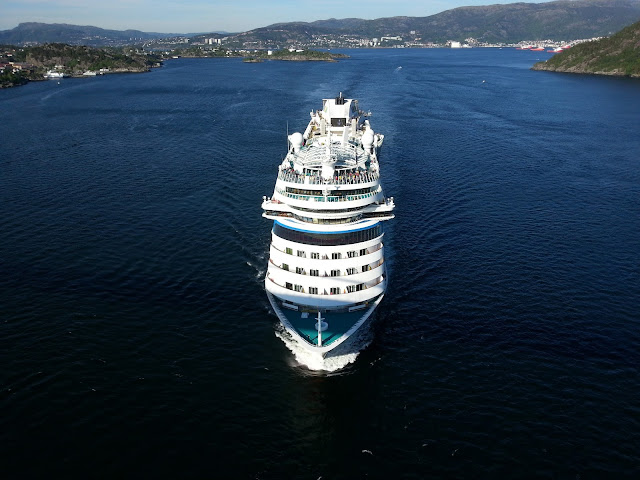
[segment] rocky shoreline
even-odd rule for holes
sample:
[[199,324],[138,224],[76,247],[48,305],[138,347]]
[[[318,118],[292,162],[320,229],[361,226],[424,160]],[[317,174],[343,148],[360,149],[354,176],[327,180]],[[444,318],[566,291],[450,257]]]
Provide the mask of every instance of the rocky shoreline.
[[0,88],[8,88],[25,85],[31,82],[35,82],[46,81],[65,78],[91,78],[97,76],[116,74],[134,73],[145,73],[150,72],[152,68],[157,68],[162,65],[155,65],[155,66],[142,69],[133,69],[121,68],[111,69],[107,71],[86,73],[88,72],[73,72],[68,74],[64,74],[64,76],[59,78],[51,78],[47,77],[43,74],[34,74],[18,77],[20,80],[12,81],[0,82]]
[[587,66],[564,68],[566,67],[555,67],[551,65],[541,65],[537,64],[532,67],[532,70],[574,74],[591,75],[608,76],[619,77],[640,78],[640,74],[628,74],[621,70],[595,71],[590,70]]

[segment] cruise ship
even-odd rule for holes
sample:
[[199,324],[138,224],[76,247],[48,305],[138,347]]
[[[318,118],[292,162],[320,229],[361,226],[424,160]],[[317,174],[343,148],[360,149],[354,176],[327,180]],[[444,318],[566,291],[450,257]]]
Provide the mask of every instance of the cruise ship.
[[300,346],[323,357],[350,338],[371,316],[383,297],[387,286],[387,275],[384,253],[382,221],[394,219],[394,197],[385,197],[381,186],[378,155],[384,136],[373,131],[369,119],[371,114],[360,109],[357,100],[344,98],[341,92],[338,97],[323,100],[322,109],[310,113],[311,119],[304,133],[294,133],[288,136],[288,152],[279,167],[272,197],[263,197],[263,217],[273,220],[269,260],[265,280],[267,296],[281,323]]

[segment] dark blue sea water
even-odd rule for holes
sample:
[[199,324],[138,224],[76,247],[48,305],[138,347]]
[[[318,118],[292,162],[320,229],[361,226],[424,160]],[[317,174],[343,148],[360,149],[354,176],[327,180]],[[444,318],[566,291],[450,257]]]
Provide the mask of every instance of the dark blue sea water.
[[[357,50],[341,63],[244,63],[235,59],[172,60],[150,73],[43,82],[0,92],[0,475],[4,478],[324,478],[640,478],[640,81],[534,72],[528,69],[544,53],[509,50],[466,50]],[[385,226],[390,286],[369,333],[371,343],[352,364],[329,374],[302,367],[280,339],[263,287],[271,224],[261,217],[261,197],[272,193],[277,166],[286,150],[286,131],[303,131],[310,111],[341,91],[373,112],[372,125],[386,137],[380,160],[386,194],[396,198],[396,219]]]

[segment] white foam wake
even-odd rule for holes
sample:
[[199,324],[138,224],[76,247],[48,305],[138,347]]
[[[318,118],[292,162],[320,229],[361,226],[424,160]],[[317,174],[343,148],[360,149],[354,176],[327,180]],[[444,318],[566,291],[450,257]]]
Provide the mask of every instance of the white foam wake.
[[307,350],[300,346],[279,323],[276,328],[275,335],[282,340],[287,348],[292,352],[297,363],[302,366],[314,371],[322,371],[333,372],[341,369],[350,364],[355,362],[360,352],[370,344],[371,340],[371,335],[367,325],[362,327],[345,342],[329,352],[325,358],[318,354]]

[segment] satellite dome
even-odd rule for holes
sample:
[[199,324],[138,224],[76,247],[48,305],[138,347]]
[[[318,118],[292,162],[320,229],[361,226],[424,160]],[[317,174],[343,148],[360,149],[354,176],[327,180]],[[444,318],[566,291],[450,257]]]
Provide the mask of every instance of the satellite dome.
[[293,147],[296,152],[299,150],[303,143],[303,136],[301,133],[297,132],[295,133],[294,133],[289,136],[289,140]]
[[365,133],[363,134],[362,138],[362,142],[363,146],[367,149],[371,148],[373,146],[374,138],[374,133],[371,129],[367,129]]
[[289,140],[294,147],[296,146],[301,147],[302,145],[302,135],[299,131],[290,135],[289,136]]

